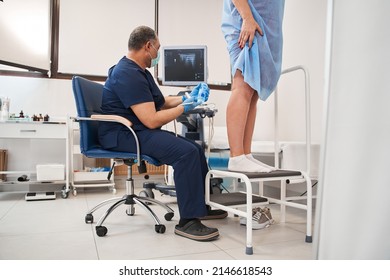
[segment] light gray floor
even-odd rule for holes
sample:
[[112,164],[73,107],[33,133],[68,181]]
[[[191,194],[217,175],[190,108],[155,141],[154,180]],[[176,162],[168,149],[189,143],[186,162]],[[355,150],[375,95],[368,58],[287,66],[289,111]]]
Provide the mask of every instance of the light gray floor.
[[[262,259],[271,260],[303,260],[312,259],[312,244],[305,242],[305,211],[288,207],[286,223],[279,223],[279,205],[268,205],[275,220],[275,224],[265,229],[253,231],[253,243],[254,255],[245,255],[246,235],[246,228],[239,224],[239,218],[230,214],[226,219],[205,221],[207,225],[217,227],[220,232],[220,238],[212,242],[197,242],[175,235],[174,228],[179,218],[177,212],[172,221],[165,221],[163,216],[165,212],[157,206],[151,206],[156,212],[160,219],[166,226],[166,232],[158,235],[154,230],[154,220],[141,209],[137,207],[135,216],[127,216],[125,212],[125,206],[121,206],[106,220],[105,225],[108,229],[108,234],[104,237],[96,236],[94,225],[84,223],[86,211],[104,199],[122,195],[126,192],[123,187],[118,189],[115,195],[106,188],[90,188],[78,189],[77,197],[70,194],[67,199],[62,199],[58,192],[56,200],[25,201],[24,197],[25,193],[15,192],[0,192],[0,259],[5,260],[127,260],[131,259],[146,260],[158,259],[175,260],[201,260],[205,259],[226,260]],[[157,198],[168,203],[176,212],[177,208],[174,198],[167,196],[160,196],[159,191],[154,191]],[[100,210],[94,216],[96,222],[104,211]],[[136,187],[136,194],[141,189],[142,184],[138,183]]]

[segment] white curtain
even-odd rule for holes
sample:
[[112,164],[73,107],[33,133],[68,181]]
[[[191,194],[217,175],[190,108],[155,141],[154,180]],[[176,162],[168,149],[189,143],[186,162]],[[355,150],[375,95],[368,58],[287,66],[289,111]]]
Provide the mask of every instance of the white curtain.
[[328,35],[327,71],[325,95],[326,97],[324,143],[321,155],[320,186],[316,220],[315,241],[315,255],[319,259],[390,259],[390,108],[390,84],[389,79],[390,51],[390,18],[387,14],[390,10],[390,0],[329,0],[329,25]]

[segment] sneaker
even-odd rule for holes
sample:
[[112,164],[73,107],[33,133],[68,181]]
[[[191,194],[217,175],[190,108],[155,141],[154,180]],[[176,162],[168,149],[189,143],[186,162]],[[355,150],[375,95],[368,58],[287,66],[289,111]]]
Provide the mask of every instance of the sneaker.
[[[274,223],[270,210],[268,207],[264,207],[263,209],[259,207],[252,209],[252,229],[262,229],[268,227],[272,224]],[[240,217],[240,224],[246,226],[247,222],[246,218],[242,217],[241,219]]]

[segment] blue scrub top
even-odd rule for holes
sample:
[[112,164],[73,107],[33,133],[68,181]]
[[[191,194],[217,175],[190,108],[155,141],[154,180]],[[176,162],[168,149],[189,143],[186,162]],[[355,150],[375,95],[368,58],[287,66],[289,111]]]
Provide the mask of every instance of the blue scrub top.
[[[136,131],[148,129],[137,117],[130,107],[133,105],[148,102],[154,102],[156,110],[159,111],[164,104],[165,100],[152,75],[148,70],[144,70],[131,60],[124,56],[117,64],[109,69],[108,77],[104,85],[101,109],[103,114],[111,114],[121,116],[131,121],[133,125],[132,128]],[[119,132],[129,130],[121,124],[108,122],[101,122],[99,125],[99,138],[101,145],[105,148],[113,148],[117,146],[117,140]]]

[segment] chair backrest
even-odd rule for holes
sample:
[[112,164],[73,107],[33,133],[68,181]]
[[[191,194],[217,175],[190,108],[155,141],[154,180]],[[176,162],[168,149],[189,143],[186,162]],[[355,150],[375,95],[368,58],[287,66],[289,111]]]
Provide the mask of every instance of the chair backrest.
[[[78,117],[85,117],[89,118],[93,114],[101,114],[101,104],[103,89],[103,85],[86,79],[78,76],[74,76],[72,80],[72,84],[73,92],[75,100]],[[80,149],[83,154],[92,149],[101,148],[98,139],[98,121],[79,121],[80,131]]]

